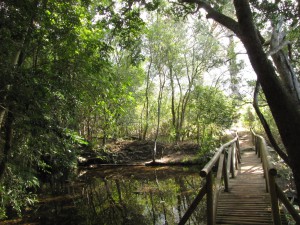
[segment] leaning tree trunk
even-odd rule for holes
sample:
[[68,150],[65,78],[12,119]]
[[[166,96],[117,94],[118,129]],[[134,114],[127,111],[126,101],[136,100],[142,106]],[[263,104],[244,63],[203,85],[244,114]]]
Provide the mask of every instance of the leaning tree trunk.
[[261,112],[259,108],[258,100],[258,96],[260,88],[260,86],[259,82],[256,82],[256,85],[254,93],[253,102],[253,106],[260,121],[265,131],[270,142],[274,149],[277,153],[284,161],[288,166],[291,166],[287,155],[278,145],[273,135],[269,125]]
[[242,42],[245,47],[252,66],[257,75],[258,80],[261,86],[277,126],[283,142],[286,148],[293,173],[297,191],[298,199],[300,199],[300,153],[299,149],[300,143],[300,105],[298,99],[295,94],[290,92],[286,87],[284,82],[279,78],[272,63],[263,49],[261,36],[255,27],[249,2],[248,0],[234,0],[234,6],[236,11],[237,21],[219,12],[209,5],[207,1],[197,0],[182,0],[186,3],[197,3],[199,8],[203,8],[207,13],[207,18],[210,18],[218,22],[235,33]]
[[239,28],[238,36],[246,48],[252,66],[256,73],[265,95],[273,116],[277,125],[284,144],[287,150],[296,185],[297,189],[298,197],[300,200],[300,153],[299,149],[300,143],[300,107],[299,102],[293,93],[290,93],[286,88],[282,81],[280,81],[270,60],[268,60],[267,55],[263,50],[262,44],[254,24],[248,0],[234,0],[234,3],[238,20]]

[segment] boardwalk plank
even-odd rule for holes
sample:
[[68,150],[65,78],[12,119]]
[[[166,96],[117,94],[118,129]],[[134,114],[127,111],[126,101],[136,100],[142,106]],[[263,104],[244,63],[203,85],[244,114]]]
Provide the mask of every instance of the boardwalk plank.
[[234,179],[230,179],[229,186],[229,192],[221,192],[219,198],[217,209],[216,224],[253,224],[273,224],[272,219],[270,198],[268,193],[266,193],[265,182],[262,166],[260,159],[256,156],[254,151],[243,152],[242,161],[238,174]]

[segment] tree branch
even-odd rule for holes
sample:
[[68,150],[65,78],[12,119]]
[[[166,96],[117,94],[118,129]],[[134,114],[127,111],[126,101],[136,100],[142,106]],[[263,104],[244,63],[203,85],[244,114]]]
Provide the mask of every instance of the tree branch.
[[299,102],[300,100],[300,85],[296,74],[289,60],[289,58],[287,54],[282,48],[291,43],[287,40],[286,42],[284,39],[286,35],[282,27],[282,20],[280,20],[277,24],[273,24],[273,30],[270,45],[270,51],[269,51],[275,65],[280,76],[280,77],[287,89],[295,99],[295,100]]
[[286,46],[291,44],[291,42],[289,41],[285,41],[279,44],[279,45],[274,47],[274,48],[269,50],[267,53],[268,56],[271,56],[275,54],[281,50]]
[[253,106],[260,120],[261,124],[262,124],[270,142],[275,150],[278,154],[284,161],[288,166],[291,166],[287,154],[278,146],[269,126],[266,120],[261,112],[259,108],[258,101],[258,95],[260,87],[260,85],[258,81],[257,80],[254,93],[253,102]]
[[232,31],[238,36],[241,34],[240,28],[238,22],[231,18],[219,12],[213,8],[207,3],[205,1],[199,0],[182,0],[180,1],[184,3],[188,3],[192,4],[193,3],[198,5],[198,8],[203,8],[207,13],[206,18],[210,18],[214,20],[227,28]]

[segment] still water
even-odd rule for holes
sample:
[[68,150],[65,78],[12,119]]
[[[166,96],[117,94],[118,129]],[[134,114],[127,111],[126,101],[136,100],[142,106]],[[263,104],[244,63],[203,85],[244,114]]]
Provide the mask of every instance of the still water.
[[[40,195],[40,203],[34,208],[27,211],[25,218],[17,224],[66,224],[99,225],[103,224],[108,225],[168,225],[177,224],[199,191],[203,182],[199,174],[199,168],[195,167],[156,167],[134,166],[112,167],[106,167],[96,168],[89,170],[81,170],[76,180],[63,189],[63,193],[57,193],[54,195]],[[198,207],[187,224],[205,224],[206,211],[205,200],[203,200]]]

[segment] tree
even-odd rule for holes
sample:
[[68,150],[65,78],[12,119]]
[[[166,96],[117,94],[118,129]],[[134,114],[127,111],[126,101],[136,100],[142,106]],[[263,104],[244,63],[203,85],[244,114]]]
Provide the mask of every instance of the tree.
[[219,134],[225,129],[227,129],[231,126],[234,121],[235,117],[235,108],[232,100],[230,99],[222,92],[216,88],[212,87],[202,86],[196,86],[192,93],[191,99],[192,101],[192,105],[189,114],[189,123],[194,125],[196,129],[196,138],[197,142],[200,146],[201,152],[205,152],[210,150],[217,144],[216,139],[219,138]]
[[[279,130],[283,142],[287,151],[294,177],[298,195],[300,199],[300,166],[298,162],[300,161],[300,152],[298,148],[300,145],[300,140],[298,137],[300,133],[300,105],[298,100],[294,91],[287,89],[284,79],[278,76],[277,72],[264,49],[264,40],[254,20],[249,1],[245,0],[235,0],[233,1],[236,12],[237,21],[234,19],[221,13],[221,5],[214,1],[188,0],[184,0],[185,3],[191,3],[194,5],[189,7],[203,8],[207,13],[206,17],[215,20],[233,32],[241,41],[246,49],[252,66],[257,75],[258,81],[259,81]],[[277,65],[276,65],[278,72],[281,73]]]
[[[32,192],[28,194],[28,190],[36,189],[42,181],[51,178],[59,180],[66,180],[76,166],[79,146],[85,143],[77,133],[79,126],[86,118],[82,114],[86,111],[93,111],[95,104],[103,106],[106,118],[102,125],[108,127],[121,121],[121,111],[132,101],[131,80],[129,74],[140,73],[134,66],[138,64],[141,55],[137,47],[143,23],[139,17],[139,11],[135,9],[117,12],[110,1],[103,2],[70,0],[66,2],[28,0],[30,1],[14,1],[9,0],[0,2],[0,40],[1,44],[0,49],[0,159],[0,196],[1,200],[0,213],[2,218],[6,206],[10,205],[20,212],[22,207],[33,201]],[[129,60],[117,66],[111,57],[112,51],[115,45],[131,51]],[[95,118],[88,118],[90,123],[95,123]],[[88,127],[90,137],[94,130]],[[126,72],[120,68],[126,64]],[[102,102],[107,95],[108,101]],[[96,20],[96,15],[102,15]]]
[[[203,74],[215,66],[219,65],[220,60],[214,60],[209,56],[218,54],[219,47],[217,42],[209,33],[212,27],[207,23],[199,22],[194,18],[190,18],[190,22],[187,26],[184,20],[180,21],[176,21],[172,15],[158,15],[156,14],[148,29],[147,42],[145,49],[148,55],[149,60],[146,84],[146,111],[146,121],[149,116],[149,89],[150,75],[154,78],[158,67],[166,74],[166,80],[168,87],[166,91],[170,98],[170,104],[171,119],[169,123],[172,125],[171,130],[174,141],[177,142],[181,140],[185,137],[186,118],[186,114],[189,107],[191,94],[196,85],[201,85],[203,78]],[[189,31],[191,38],[187,38],[186,35]],[[153,82],[155,85],[155,77]],[[146,122],[146,129],[148,123]]]
[[229,38],[229,44],[227,52],[229,60],[229,65],[230,81],[230,85],[231,93],[234,98],[238,100],[242,100],[242,96],[239,89],[240,88],[239,85],[241,79],[240,79],[239,75],[239,71],[241,67],[241,62],[238,62],[237,57],[237,55],[235,51],[235,45],[233,35],[230,35]]
[[[0,210],[5,211],[5,206],[10,205],[19,212],[24,205],[32,203],[32,193],[28,193],[26,189],[35,189],[39,186],[38,175],[38,170],[57,172],[57,166],[67,175],[74,168],[75,152],[69,149],[73,149],[76,136],[70,129],[75,127],[73,121],[66,119],[74,116],[75,97],[79,94],[73,89],[78,85],[74,82],[80,73],[77,66],[84,65],[77,54],[74,40],[78,40],[77,28],[81,25],[79,13],[86,8],[77,7],[71,2],[59,4],[50,1],[46,2],[32,1],[21,2],[11,1],[3,1],[0,6],[1,15],[0,30],[0,41],[5,44],[1,45],[1,53],[0,73],[1,81],[0,90],[1,94],[0,101],[1,108],[0,113],[1,117],[0,150],[0,176],[2,205]],[[48,164],[44,161],[49,158]],[[50,171],[50,163],[52,167]]]
[[[189,39],[183,36],[188,32],[188,27],[186,27],[180,31],[180,28],[176,29],[177,33],[180,33],[179,40],[174,39],[174,44],[176,47],[182,38],[183,44],[182,49],[177,60],[172,59],[172,57],[168,57],[172,60],[168,61],[169,72],[172,94],[172,116],[173,126],[175,130],[175,141],[177,142],[184,138],[184,126],[186,118],[186,114],[190,101],[190,97],[192,92],[197,85],[202,85],[203,76],[204,72],[209,70],[212,65],[217,65],[215,61],[210,59],[209,55],[217,54],[218,46],[216,42],[208,35],[209,26],[206,24],[193,21],[194,23],[189,27],[192,31]],[[176,48],[169,54],[173,56],[177,49]],[[179,27],[184,27],[180,22]],[[176,99],[175,94],[180,96]]]

